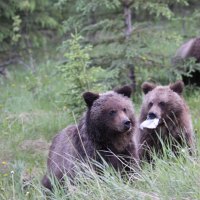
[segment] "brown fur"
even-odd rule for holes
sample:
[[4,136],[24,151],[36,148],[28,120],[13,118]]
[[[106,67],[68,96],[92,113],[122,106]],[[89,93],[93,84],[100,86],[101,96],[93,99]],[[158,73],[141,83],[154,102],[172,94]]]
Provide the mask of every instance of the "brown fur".
[[177,51],[175,56],[178,57],[182,58],[183,59],[191,57],[195,58],[197,62],[200,62],[200,38],[193,38],[191,39],[182,45],[181,46]]
[[[64,174],[66,174],[73,179],[76,174],[75,170],[76,164],[75,160],[80,160],[86,162],[88,158],[91,159],[95,159],[100,162],[102,161],[101,157],[116,169],[121,170],[125,167],[117,156],[124,156],[123,162],[131,162],[130,157],[132,157],[136,165],[138,158],[137,149],[134,142],[133,137],[135,130],[135,126],[136,122],[133,108],[131,100],[129,98],[131,94],[131,90],[129,86],[125,86],[120,89],[102,94],[97,94],[89,92],[84,93],[83,97],[88,107],[88,109],[78,124],[69,126],[56,135],[53,140],[50,148],[47,166],[49,172],[43,177],[42,183],[46,188],[53,189],[49,177],[52,173],[58,180],[62,180]],[[130,123],[130,129],[129,126],[129,121]]]
[[[196,63],[200,63],[200,37],[196,37],[198,38],[193,38],[181,45],[181,46],[177,51],[175,56],[173,59],[173,64],[178,66],[183,64],[183,60],[187,59],[188,58],[195,58],[196,62]],[[182,76],[183,80],[186,85],[190,84],[194,84],[198,86],[200,86],[200,71],[196,70],[191,72],[190,73],[190,77],[184,75]],[[189,72],[189,69],[188,70]]]
[[151,157],[151,151],[154,150],[158,154],[162,153],[162,145],[160,139],[161,138],[166,145],[170,140],[172,143],[172,150],[176,155],[177,151],[177,144],[180,144],[182,147],[186,143],[191,152],[194,147],[194,138],[192,124],[191,119],[188,108],[182,96],[181,96],[184,86],[182,81],[177,81],[177,82],[168,86],[157,86],[151,83],[143,83],[142,87],[144,94],[145,94],[139,120],[139,124],[146,120],[149,113],[152,113],[156,115],[156,117],[160,119],[159,124],[156,129],[150,129],[144,128],[143,130],[139,129],[138,131],[140,143],[140,149],[139,151],[140,157],[145,159],[150,162],[152,158]]

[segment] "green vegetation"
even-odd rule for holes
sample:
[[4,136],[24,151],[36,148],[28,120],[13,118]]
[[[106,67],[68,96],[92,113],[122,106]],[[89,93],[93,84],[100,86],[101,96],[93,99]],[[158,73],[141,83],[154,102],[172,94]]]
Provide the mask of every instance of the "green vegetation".
[[[78,120],[85,106],[81,96],[84,91],[89,90],[96,92],[103,92],[123,84],[135,82],[136,88],[133,98],[137,114],[139,114],[142,97],[140,86],[143,81],[149,80],[163,84],[167,84],[181,78],[182,69],[172,67],[171,60],[180,44],[187,39],[199,35],[200,9],[198,0],[180,0],[150,1],[114,0],[110,1],[88,0],[19,0],[0,1],[0,132],[0,200],[45,199],[40,181],[46,170],[46,163],[49,144],[56,133],[68,125]],[[79,165],[85,168],[85,173],[79,172],[76,186],[71,185],[66,181],[68,188],[67,192],[57,186],[50,199],[120,199],[200,199],[200,156],[189,157],[183,150],[183,154],[180,158],[168,157],[161,159],[156,158],[156,166],[145,164],[142,171],[126,180],[122,179],[117,172],[108,167],[101,166],[104,173],[100,176],[83,163]],[[197,141],[197,150],[200,150],[199,140],[200,136],[200,88],[193,86],[187,86],[184,96],[190,107]],[[187,66],[191,71],[199,67],[191,59]],[[131,75],[135,76],[135,80],[129,80]],[[128,21],[127,16],[131,17],[132,21]]]
[[[28,71],[11,69],[10,80],[4,80],[1,85],[0,122],[1,123],[0,130],[1,133],[0,138],[0,190],[1,199],[44,199],[40,183],[41,178],[45,171],[46,165],[48,142],[50,142],[55,133],[70,123],[74,121],[72,114],[66,112],[66,108],[61,106],[60,101],[66,80],[61,79],[54,64],[50,65],[41,65],[40,70],[34,75]],[[52,199],[81,199],[85,198],[94,199],[168,199],[172,198],[179,199],[200,199],[199,187],[200,167],[199,157],[192,158],[185,154],[182,158],[166,158],[162,160],[157,159],[155,168],[147,164],[140,174],[130,180],[125,181],[120,178],[119,174],[108,168],[104,169],[105,173],[103,176],[98,176],[93,170],[88,169],[86,174],[80,174],[78,187],[70,186],[67,194],[62,190],[57,189]],[[185,95],[187,101],[190,107],[194,126],[197,133],[197,140],[199,137],[200,124],[199,122],[200,114],[199,104],[200,90],[197,88],[187,88]],[[142,102],[140,97],[136,103],[136,110],[139,110],[139,104]],[[88,176],[93,178],[88,180]],[[199,142],[197,146],[199,150]]]
[[84,108],[84,103],[83,99],[80,95],[85,91],[94,91],[99,92],[107,90],[111,88],[110,84],[117,76],[117,71],[106,71],[106,70],[96,66],[91,66],[91,60],[90,55],[92,50],[91,46],[87,45],[83,48],[80,44],[83,38],[77,35],[72,35],[72,38],[68,41],[63,43],[62,48],[68,47],[67,52],[63,55],[66,59],[66,63],[59,66],[59,70],[66,83],[63,85],[65,88],[64,97],[64,102],[66,107],[72,112],[79,115],[83,112]]

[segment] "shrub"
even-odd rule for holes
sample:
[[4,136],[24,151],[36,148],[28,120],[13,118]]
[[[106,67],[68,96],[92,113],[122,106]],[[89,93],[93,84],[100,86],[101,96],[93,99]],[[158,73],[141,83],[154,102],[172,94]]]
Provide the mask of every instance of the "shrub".
[[102,68],[98,66],[91,66],[90,54],[92,50],[92,45],[87,45],[85,46],[81,45],[81,41],[83,41],[83,39],[80,35],[76,34],[71,36],[71,38],[63,43],[62,48],[64,49],[68,48],[64,56],[66,58],[66,62],[63,64],[58,66],[59,71],[61,72],[65,82],[65,85],[63,86],[64,90],[63,95],[64,93],[64,103],[67,109],[68,110],[73,112],[77,116],[82,112],[84,108],[84,104],[81,95],[84,91],[93,90],[96,92],[99,91],[108,90],[111,86],[112,81],[116,76],[117,70],[113,71],[109,71]]

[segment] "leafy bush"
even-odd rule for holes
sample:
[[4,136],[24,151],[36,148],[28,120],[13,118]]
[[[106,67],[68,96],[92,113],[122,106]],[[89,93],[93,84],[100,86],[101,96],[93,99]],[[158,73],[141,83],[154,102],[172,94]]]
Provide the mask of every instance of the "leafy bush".
[[176,77],[181,78],[182,75],[187,77],[191,77],[192,76],[191,73],[198,71],[200,71],[200,64],[198,63],[196,63],[196,59],[194,58],[189,58],[182,60],[184,59],[178,58],[174,58],[173,61],[173,66],[174,64],[172,71]]
[[81,95],[84,91],[94,90],[95,92],[100,91],[108,90],[111,86],[112,80],[114,80],[117,75],[117,70],[113,71],[109,71],[102,68],[98,66],[91,66],[90,54],[92,50],[91,45],[81,46],[81,42],[83,38],[77,34],[70,36],[72,38],[62,44],[62,50],[68,47],[67,52],[63,55],[67,59],[66,63],[58,66],[59,71],[61,72],[65,82],[64,89],[63,93],[65,98],[64,103],[68,111],[72,111],[76,115],[80,114],[84,108],[84,104]]

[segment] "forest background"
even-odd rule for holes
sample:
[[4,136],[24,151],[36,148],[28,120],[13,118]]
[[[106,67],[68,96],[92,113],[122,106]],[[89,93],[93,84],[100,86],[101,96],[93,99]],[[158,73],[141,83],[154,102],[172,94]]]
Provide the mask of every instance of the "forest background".
[[[134,90],[133,101],[138,116],[142,100],[141,85],[143,81],[151,81],[161,84],[168,84],[176,80],[181,79],[181,75],[190,75],[184,66],[174,66],[172,61],[177,49],[181,44],[189,39],[200,35],[200,4],[198,0],[109,0],[9,0],[0,2],[0,154],[0,199],[45,199],[40,183],[41,178],[45,171],[48,148],[51,140],[57,132],[71,123],[75,123],[79,118],[82,112],[86,109],[81,95],[85,91],[103,92],[125,84],[131,84]],[[80,175],[79,183],[75,190],[72,186],[68,192],[58,190],[53,194],[52,199],[82,199],[86,197],[90,199],[200,199],[200,167],[199,156],[191,157],[184,153],[183,157],[179,158],[167,156],[162,160],[157,158],[156,168],[147,164],[135,182],[121,180],[119,175],[110,168],[106,168],[103,178],[88,170],[92,179],[87,180],[88,176]],[[190,107],[197,141],[197,149],[199,149],[200,110],[199,106],[200,98],[200,88],[193,85],[186,87],[184,96]],[[194,62],[189,62],[190,72],[194,70]]]

